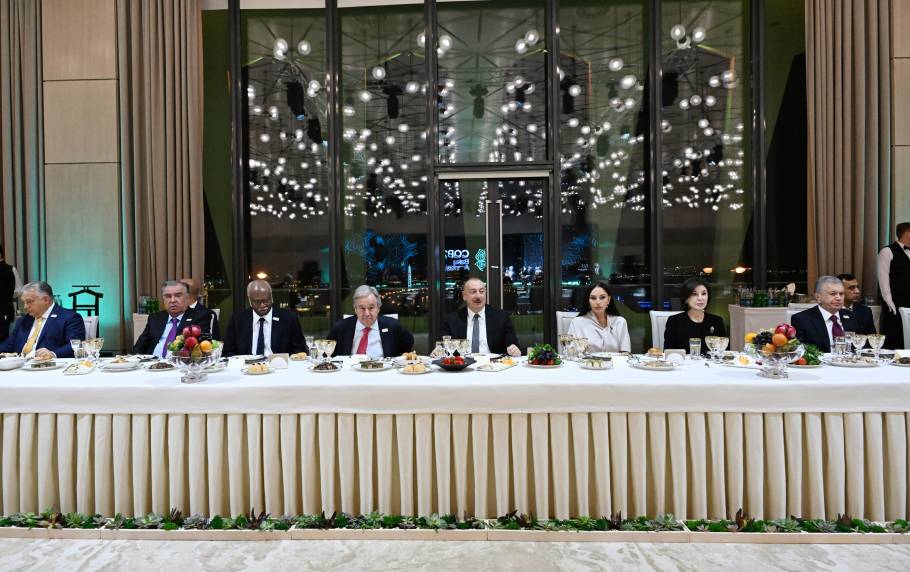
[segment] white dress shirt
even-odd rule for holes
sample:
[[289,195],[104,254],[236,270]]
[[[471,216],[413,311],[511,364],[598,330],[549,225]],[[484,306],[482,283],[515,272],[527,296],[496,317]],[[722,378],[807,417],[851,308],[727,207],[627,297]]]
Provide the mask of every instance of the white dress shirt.
[[165,343],[173,326],[174,327],[178,328],[178,332],[175,335],[180,335],[181,324],[183,319],[184,314],[181,314],[176,317],[177,321],[176,327],[172,325],[173,316],[168,315],[166,319],[166,324],[161,336],[152,353],[156,356],[160,356],[165,346]]
[[607,315],[608,323],[606,327],[601,326],[593,314],[590,312],[572,319],[567,334],[585,338],[589,341],[589,352],[610,352],[631,351],[631,343],[626,320],[620,316]]
[[[52,313],[56,305],[52,303],[48,309],[42,314],[42,322],[35,337],[35,342],[31,352],[23,357],[29,358],[33,357],[38,348],[38,342],[41,337],[41,333],[47,324],[49,317]],[[35,330],[36,327],[39,321],[35,320],[32,327],[29,332],[29,335],[26,340],[30,339]]]
[[480,312],[476,313],[469,308],[467,310],[467,330],[466,337],[469,349],[473,346],[473,331],[474,317],[475,315],[479,316],[479,353],[490,353],[487,337],[485,319],[485,308],[482,308]]
[[266,319],[263,325],[264,341],[264,355],[270,355],[273,353],[271,349],[271,340],[272,312],[271,308],[265,316],[259,316],[253,309],[249,310],[253,313],[253,329],[251,351],[255,353],[258,346],[259,330],[260,317]]
[[[830,319],[833,314],[828,311],[820,305],[817,307],[820,311],[826,326],[830,346],[833,352],[834,345],[833,332],[832,334],[833,327],[833,323]],[[842,317],[838,313],[837,317],[842,329],[844,328]]]
[[[879,286],[882,296],[887,306],[893,305],[893,300],[889,275],[890,267],[893,257],[893,253],[889,245],[881,249],[877,257],[877,271]],[[904,254],[910,258],[910,251],[903,249]],[[904,245],[897,243],[903,248]]]
[[[366,353],[370,358],[380,358],[384,357],[383,349],[379,329],[379,323],[378,318],[373,324],[368,334],[369,335],[367,344]],[[354,337],[351,351],[356,355],[365,326],[358,320],[355,329]]]

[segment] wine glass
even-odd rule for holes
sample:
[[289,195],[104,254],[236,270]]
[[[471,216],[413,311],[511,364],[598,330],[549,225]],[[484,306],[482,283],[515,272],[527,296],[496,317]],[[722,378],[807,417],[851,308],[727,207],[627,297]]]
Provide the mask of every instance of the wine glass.
[[566,354],[568,348],[567,347],[571,342],[572,336],[568,334],[558,334],[558,352],[561,354]]
[[729,337],[723,336],[716,336],[716,344],[718,355],[718,361],[722,361],[723,354],[727,349],[729,345]]
[[862,350],[865,346],[868,336],[864,334],[854,333],[853,338],[853,343],[855,350],[856,355],[859,356]]
[[709,351],[710,356],[712,361],[717,361],[716,350],[717,350],[718,336],[705,336],[705,343]]
[[869,334],[867,340],[873,351],[875,360],[879,362],[880,356],[880,351],[885,341],[886,336],[882,334]]

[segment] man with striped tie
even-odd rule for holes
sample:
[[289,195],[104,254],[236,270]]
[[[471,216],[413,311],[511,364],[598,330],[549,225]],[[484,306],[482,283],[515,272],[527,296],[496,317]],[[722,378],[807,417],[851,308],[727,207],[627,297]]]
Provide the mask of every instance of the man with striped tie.
[[29,283],[22,287],[20,301],[27,314],[17,320],[13,331],[7,339],[0,344],[0,353],[12,352],[40,359],[47,359],[73,357],[73,351],[69,340],[85,340],[85,322],[78,313],[55,304],[51,286],[45,282],[38,281]]

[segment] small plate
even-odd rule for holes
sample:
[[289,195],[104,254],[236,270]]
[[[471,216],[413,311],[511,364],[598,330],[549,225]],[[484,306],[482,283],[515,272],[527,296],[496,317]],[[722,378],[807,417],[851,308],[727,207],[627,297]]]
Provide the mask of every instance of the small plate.
[[316,369],[316,364],[307,368],[311,372],[320,374],[327,373],[335,373],[339,372],[343,369],[337,365],[335,369]]
[[398,373],[405,375],[424,375],[432,372],[431,371],[431,370],[428,366],[424,371],[420,372],[408,372],[401,368],[398,369]]
[[67,376],[78,375],[86,375],[92,373],[96,370],[96,365],[92,364],[90,367],[80,364],[77,362],[73,362],[66,366],[66,367],[62,373]]
[[249,369],[248,367],[244,367],[241,371],[243,374],[248,375],[264,375],[274,373],[274,370],[270,368],[266,371],[252,372],[248,371]]
[[[177,367],[173,365],[163,361],[155,362],[143,366],[143,369],[147,371],[156,373],[161,372],[169,372],[174,371],[178,369]],[[153,368],[152,366],[159,363],[164,363],[170,366],[166,368]]]
[[223,371],[227,368],[227,362],[220,361],[202,370],[205,373],[217,373]]
[[519,364],[515,363],[509,365],[503,364],[499,362],[491,362],[486,364],[475,367],[476,371],[491,372],[498,372],[513,368]]
[[350,368],[356,371],[367,372],[378,372],[385,371],[394,367],[394,364],[387,362],[379,362],[382,367],[378,368],[362,368],[362,363],[353,364]]
[[596,371],[612,370],[614,366],[613,366],[612,362],[603,362],[609,364],[602,367],[595,367],[584,363],[578,364],[581,369]]
[[427,356],[422,356],[418,355],[417,359],[406,359],[400,356],[394,359],[393,362],[395,365],[402,366],[412,364],[420,363],[429,364],[432,360]]
[[[308,361],[310,358],[309,354],[305,357],[298,357],[298,354],[291,354],[288,358],[292,361]],[[300,352],[302,354],[306,352]]]
[[4,357],[0,359],[0,371],[5,371],[17,369],[21,368],[26,362],[26,358],[16,357]]
[[50,371],[60,369],[66,366],[58,361],[53,366],[45,367],[34,367],[32,362],[29,363],[20,368],[25,371]]
[[140,363],[137,361],[132,361],[124,363],[102,363],[99,367],[100,370],[110,372],[115,372],[132,371],[140,367]]
[[654,363],[652,360],[651,362],[633,363],[628,364],[634,368],[647,371],[673,371],[677,369],[676,365],[671,364],[667,365],[645,365],[648,363]]
[[812,369],[821,368],[823,364],[811,364],[803,365],[793,364],[789,364],[788,368],[789,367],[791,367],[801,369]]
[[856,368],[870,368],[879,367],[880,363],[868,362],[848,362],[833,360],[825,360],[825,364],[837,367]]
[[902,364],[898,362],[894,361],[891,361],[890,364],[897,367],[910,367],[910,364]]
[[475,359],[469,357],[464,359],[464,364],[452,365],[444,365],[442,362],[442,358],[433,361],[432,363],[445,371],[454,372],[462,371],[476,363]]
[[562,364],[546,365],[540,365],[532,364],[528,362],[524,362],[526,367],[542,369],[554,369],[562,367]]

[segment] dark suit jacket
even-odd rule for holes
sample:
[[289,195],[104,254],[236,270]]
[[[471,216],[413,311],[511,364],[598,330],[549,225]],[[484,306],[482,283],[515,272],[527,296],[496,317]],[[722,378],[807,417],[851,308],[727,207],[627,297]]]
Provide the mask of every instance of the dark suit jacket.
[[[484,319],[486,326],[486,337],[489,348],[492,353],[504,354],[510,345],[519,345],[509,313],[486,305],[484,313]],[[444,335],[448,335],[460,339],[467,339],[467,331],[468,325],[467,321],[468,311],[467,306],[447,315],[442,323],[442,331]]]
[[[412,334],[395,319],[380,315],[376,324],[379,328],[384,357],[395,357],[412,350],[414,340]],[[353,351],[353,340],[356,328],[357,316],[351,316],[337,322],[332,328],[327,337],[337,342],[333,356],[344,355],[351,355]]]
[[[271,353],[287,353],[291,354],[309,351],[296,313],[292,310],[273,306],[272,311],[271,336]],[[252,309],[246,309],[242,312],[233,314],[229,323],[224,340],[223,354],[227,356],[253,354],[256,349],[252,347],[254,322],[258,326],[259,316],[254,313]]]
[[[35,349],[45,348],[53,352],[60,358],[69,358],[74,356],[70,341],[74,339],[85,340],[85,326],[82,316],[71,310],[55,304],[44,326],[35,345]],[[12,332],[8,338],[0,344],[0,352],[21,352],[27,341],[35,320],[32,316],[27,315],[18,319]]]
[[210,312],[211,318],[212,319],[211,330],[212,339],[217,340],[221,340],[220,326],[218,317],[215,313],[206,307],[200,302],[196,306],[194,309],[196,312],[201,314],[205,312]]
[[871,308],[861,303],[857,303],[850,309],[843,311],[845,315],[852,314],[853,320],[854,318],[858,325],[856,331],[854,332],[862,334],[875,334],[876,332],[874,317]]
[[[140,354],[152,354],[161,337],[170,318],[168,311],[159,311],[149,316],[146,326],[133,348],[133,353]],[[179,326],[180,331],[186,326],[197,325],[202,329],[203,334],[209,334],[213,319],[213,313],[209,310],[198,307],[194,309],[187,309]]]
[[[802,342],[815,345],[824,352],[828,352],[832,350],[827,331],[827,326],[822,316],[821,309],[817,306],[794,314],[790,322],[796,330],[798,339]],[[841,325],[844,331],[858,331],[859,326],[852,313],[841,310],[839,314]]]

